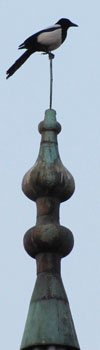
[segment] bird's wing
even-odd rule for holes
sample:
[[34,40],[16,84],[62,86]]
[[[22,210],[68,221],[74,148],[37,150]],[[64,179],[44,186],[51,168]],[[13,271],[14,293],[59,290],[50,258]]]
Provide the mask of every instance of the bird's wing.
[[[20,45],[19,44],[19,49],[29,49],[33,48],[33,46],[38,42],[39,44],[39,40],[37,40],[43,37],[41,36],[45,33],[44,37],[46,37],[46,35],[49,36],[51,35],[48,33],[52,33],[58,29],[59,29],[62,27],[58,24],[56,24],[50,27],[47,27],[46,29],[39,31],[28,38]],[[41,43],[42,45],[42,42]]]
[[46,28],[45,29],[38,32],[35,34],[41,34],[41,33],[54,31],[61,27],[60,24],[56,24],[51,26],[50,26]]

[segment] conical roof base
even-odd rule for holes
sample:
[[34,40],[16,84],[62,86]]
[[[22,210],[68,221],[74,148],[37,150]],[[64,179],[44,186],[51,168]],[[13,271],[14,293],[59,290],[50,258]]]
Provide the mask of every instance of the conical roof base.
[[54,345],[69,347],[75,349],[79,349],[79,346],[74,326],[69,305],[67,297],[59,274],[53,275],[49,273],[42,273],[38,275],[38,276],[33,294],[31,300],[30,304],[27,318],[25,328],[21,345],[21,350],[32,348],[41,345],[41,346]]

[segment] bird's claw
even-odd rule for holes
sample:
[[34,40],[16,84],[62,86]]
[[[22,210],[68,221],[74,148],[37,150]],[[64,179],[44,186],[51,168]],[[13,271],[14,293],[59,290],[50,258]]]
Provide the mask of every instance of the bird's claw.
[[48,54],[49,59],[54,59],[55,55],[53,53],[49,52],[42,52],[43,56],[44,55]]
[[49,59],[54,59],[55,55],[54,54],[50,52],[49,54],[48,52]]

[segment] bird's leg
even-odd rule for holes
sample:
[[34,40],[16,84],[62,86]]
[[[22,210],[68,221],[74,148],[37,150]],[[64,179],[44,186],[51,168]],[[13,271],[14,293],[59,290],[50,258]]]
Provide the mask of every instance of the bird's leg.
[[48,54],[49,60],[50,60],[54,59],[55,55],[51,52],[48,52]]
[[47,52],[42,52],[43,56],[44,55],[48,54],[50,60],[51,58],[52,60],[55,56],[53,53],[49,52],[45,51]]
[[53,53],[50,52],[48,53],[49,59],[54,59],[55,55]]
[[52,97],[53,83],[53,76],[52,63],[52,59],[54,59],[54,53],[53,55],[50,51],[48,54],[50,62],[50,110],[52,107]]

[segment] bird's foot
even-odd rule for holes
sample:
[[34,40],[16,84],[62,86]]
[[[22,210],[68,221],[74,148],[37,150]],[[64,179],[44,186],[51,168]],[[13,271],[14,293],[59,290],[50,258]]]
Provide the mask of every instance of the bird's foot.
[[49,59],[54,59],[55,55],[53,53],[50,52],[48,53]]
[[49,59],[54,59],[55,55],[53,53],[49,52],[42,52],[43,56],[44,55],[48,54]]

